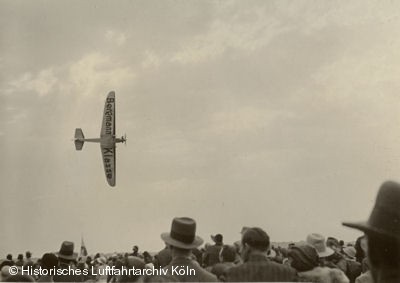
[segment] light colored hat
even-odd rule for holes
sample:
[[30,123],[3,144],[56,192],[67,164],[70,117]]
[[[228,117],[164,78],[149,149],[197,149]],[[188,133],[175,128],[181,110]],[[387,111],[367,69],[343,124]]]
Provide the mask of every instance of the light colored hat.
[[307,244],[313,246],[316,250],[320,258],[327,257],[333,254],[334,254],[334,252],[331,248],[327,247],[325,241],[325,237],[320,234],[314,233],[308,235],[306,240]]
[[6,265],[2,267],[1,270],[1,281],[6,281],[7,278],[11,276],[10,272],[9,271],[10,266],[8,265]]
[[96,259],[97,263],[102,264],[106,264],[107,261],[105,257],[103,256],[101,256]]
[[356,250],[355,248],[351,246],[348,246],[344,248],[343,251],[347,256],[351,258],[355,258],[356,256]]
[[267,254],[267,257],[270,258],[275,258],[277,256],[276,252],[272,249],[270,249]]

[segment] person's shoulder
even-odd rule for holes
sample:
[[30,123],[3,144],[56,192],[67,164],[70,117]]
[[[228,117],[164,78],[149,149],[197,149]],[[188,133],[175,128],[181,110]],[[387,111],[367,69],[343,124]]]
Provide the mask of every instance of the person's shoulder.
[[215,274],[212,273],[208,271],[203,268],[199,267],[200,268],[196,270],[201,272],[200,273],[199,276],[205,280],[202,281],[211,282],[217,282],[218,280]]
[[233,281],[236,279],[240,280],[244,274],[248,274],[247,270],[251,268],[252,267],[249,267],[248,263],[241,263],[226,269],[223,274],[226,279],[226,281]]
[[360,275],[360,276],[356,278],[355,283],[373,283],[373,279],[370,271],[368,271],[364,273]]
[[222,262],[215,264],[212,268],[211,270],[218,270],[222,269],[231,268],[235,266],[236,265],[232,262],[223,262],[221,263]]
[[297,272],[293,268],[274,262],[261,261],[259,262],[248,262],[237,265],[227,269],[224,274],[226,281],[270,281],[279,280],[290,281],[297,280]]
[[157,256],[171,256],[171,251],[167,249],[164,249],[160,251],[157,253]]
[[343,271],[337,268],[323,267],[317,267],[309,271],[304,272],[300,272],[299,275],[300,277],[305,278],[311,281],[316,280],[318,280],[324,282],[327,280],[334,280],[334,282],[343,283],[348,283],[349,281]]
[[268,273],[276,274],[277,277],[283,279],[290,281],[297,280],[298,278],[297,271],[293,268],[290,266],[272,261],[272,260],[268,261],[267,261],[263,267],[264,269],[268,271]]
[[276,268],[280,269],[285,270],[296,273],[296,270],[290,266],[285,264],[275,262],[275,261],[270,260],[267,264]]
[[228,270],[231,272],[233,272],[242,270],[247,268],[248,267],[248,263],[247,262],[245,263],[240,263],[233,266]]
[[207,246],[205,250],[206,255],[208,253],[210,253],[215,250],[215,245],[209,245],[211,246]]
[[177,275],[172,273],[174,269],[176,273],[176,267],[182,268],[188,268],[190,274],[186,274],[184,277],[190,280],[185,280],[188,281],[194,281],[191,279],[195,278],[199,281],[206,282],[217,282],[218,280],[216,276],[210,272],[203,268],[197,263],[193,261],[189,260],[185,263],[181,263],[178,265],[171,263],[161,269],[166,270],[167,274],[176,277],[180,277]]

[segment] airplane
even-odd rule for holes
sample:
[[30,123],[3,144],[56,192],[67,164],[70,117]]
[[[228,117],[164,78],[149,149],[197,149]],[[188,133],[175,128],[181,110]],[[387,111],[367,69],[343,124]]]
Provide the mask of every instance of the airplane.
[[81,128],[76,128],[74,142],[77,151],[83,150],[82,149],[84,142],[89,142],[100,143],[101,150],[106,178],[109,185],[114,187],[116,183],[116,143],[126,143],[126,134],[120,138],[116,138],[115,133],[116,128],[115,125],[115,91],[109,92],[105,102],[100,138],[85,138],[83,132]]

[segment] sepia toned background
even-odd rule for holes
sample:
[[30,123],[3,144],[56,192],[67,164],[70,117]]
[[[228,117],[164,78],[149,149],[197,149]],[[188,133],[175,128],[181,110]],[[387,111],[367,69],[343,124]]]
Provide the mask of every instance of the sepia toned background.
[[[189,216],[197,219],[199,236],[210,242],[210,234],[222,233],[227,243],[239,240],[242,226],[259,226],[265,229],[274,241],[303,241],[308,233],[317,232],[352,242],[359,234],[340,225],[343,220],[366,220],[373,204],[378,187],[386,179],[397,179],[400,171],[400,79],[400,3],[389,1],[182,1],[2,1],[0,5],[0,159],[0,257],[31,250],[35,256],[58,250],[63,240],[73,240],[78,250],[82,234],[89,252],[129,251],[135,243],[142,250],[156,251],[164,247],[159,234],[168,230],[173,216]],[[106,182],[98,144],[85,144],[82,152],[76,152],[72,140],[75,128],[81,127],[86,137],[98,137],[100,130],[104,101],[110,89],[116,92],[117,135],[127,134],[128,143],[117,147],[117,187],[111,189]]]

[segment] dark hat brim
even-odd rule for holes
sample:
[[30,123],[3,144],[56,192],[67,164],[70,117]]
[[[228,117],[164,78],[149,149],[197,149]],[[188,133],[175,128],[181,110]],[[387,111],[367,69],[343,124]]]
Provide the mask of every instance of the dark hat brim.
[[365,231],[369,230],[370,226],[369,228],[368,222],[364,221],[360,222],[344,222],[341,224],[345,226],[363,231]]
[[68,260],[76,260],[78,256],[79,255],[75,252],[71,255],[65,255],[58,252],[55,254],[60,258]]
[[167,232],[161,234],[161,237],[164,242],[170,245],[174,246],[178,248],[187,249],[191,249],[199,247],[203,242],[203,241],[204,240],[197,236],[195,236],[195,238],[193,242],[189,244],[176,240],[171,237],[169,232]]
[[368,221],[363,221],[359,222],[344,222],[341,224],[347,227],[357,229],[366,233],[372,233],[380,235],[382,235],[395,238],[400,238],[400,235],[393,234],[387,231],[370,225]]

